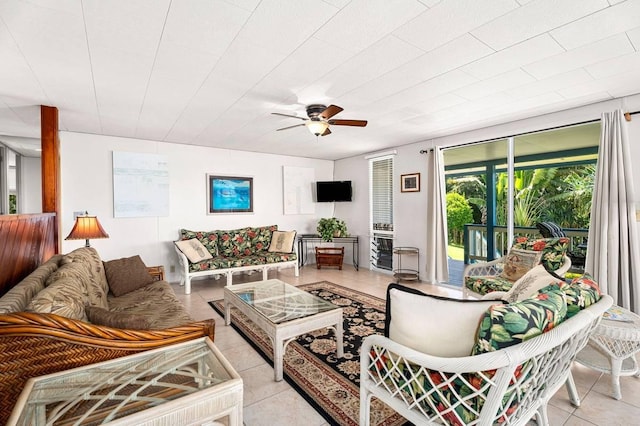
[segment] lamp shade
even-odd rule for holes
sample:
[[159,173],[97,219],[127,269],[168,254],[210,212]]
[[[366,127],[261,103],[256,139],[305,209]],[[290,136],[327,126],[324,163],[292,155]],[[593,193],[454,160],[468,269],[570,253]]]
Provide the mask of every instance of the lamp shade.
[[323,121],[309,120],[306,124],[310,132],[316,136],[319,136],[323,134],[327,129],[329,125],[327,122]]
[[108,238],[109,236],[102,227],[96,216],[90,216],[87,214],[81,216],[77,216],[74,226],[70,233],[65,239],[67,240],[86,239],[86,246],[89,247],[89,239]]

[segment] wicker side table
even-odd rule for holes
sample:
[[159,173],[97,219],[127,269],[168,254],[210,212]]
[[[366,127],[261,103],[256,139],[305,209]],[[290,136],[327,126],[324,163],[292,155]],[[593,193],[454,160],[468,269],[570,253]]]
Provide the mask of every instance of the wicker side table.
[[576,356],[576,361],[594,370],[610,374],[613,391],[612,397],[618,400],[622,398],[619,380],[620,376],[629,376],[634,375],[638,377],[640,373],[635,354],[640,352],[640,316],[626,309],[614,305],[608,312],[615,312],[620,320],[607,319],[607,313],[590,337],[589,344]]

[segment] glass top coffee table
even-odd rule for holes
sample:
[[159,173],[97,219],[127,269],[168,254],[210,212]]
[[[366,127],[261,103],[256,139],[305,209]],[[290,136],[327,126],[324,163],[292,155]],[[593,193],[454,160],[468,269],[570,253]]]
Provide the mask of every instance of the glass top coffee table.
[[230,326],[231,320],[230,312],[232,305],[244,314],[269,336],[273,345],[274,373],[274,379],[279,382],[283,377],[283,356],[288,343],[303,334],[326,327],[335,329],[337,356],[343,358],[343,314],[341,308],[327,301],[279,280],[272,279],[244,284],[239,284],[224,288],[225,316],[225,324]]

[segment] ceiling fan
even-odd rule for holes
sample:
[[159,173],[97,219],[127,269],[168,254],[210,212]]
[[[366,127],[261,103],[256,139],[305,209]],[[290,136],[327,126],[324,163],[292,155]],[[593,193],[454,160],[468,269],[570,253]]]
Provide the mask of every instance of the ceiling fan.
[[299,116],[273,112],[272,114],[299,119],[305,121],[304,123],[277,129],[279,131],[302,126],[306,126],[313,135],[317,136],[325,136],[331,134],[329,127],[331,125],[353,126],[360,127],[364,127],[368,124],[366,120],[336,119],[330,119],[344,109],[335,105],[326,106],[319,104],[308,105],[306,109],[308,118],[299,117]]

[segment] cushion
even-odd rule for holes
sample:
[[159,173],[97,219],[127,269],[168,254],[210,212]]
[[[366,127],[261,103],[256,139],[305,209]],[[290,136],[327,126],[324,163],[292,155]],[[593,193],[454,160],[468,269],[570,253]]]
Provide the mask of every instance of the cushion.
[[201,242],[195,238],[187,240],[176,241],[175,244],[180,250],[188,259],[192,263],[196,263],[200,262],[204,260],[214,258],[211,254]]
[[481,321],[472,355],[503,349],[530,339],[552,329],[566,318],[567,306],[563,293],[558,290],[550,290],[545,293],[538,293],[533,297],[514,303],[503,305],[496,305],[489,308],[484,314]]
[[97,307],[88,306],[86,308],[87,318],[92,324],[124,329],[147,330],[150,328],[150,323],[148,319],[142,315],[124,312],[113,312]]
[[62,264],[59,269],[52,273],[47,280],[47,287],[64,276],[79,281],[86,290],[88,297],[88,304],[92,306],[98,306],[107,309],[108,305],[106,292],[95,278],[94,274],[92,274],[90,263],[80,260]]
[[90,286],[100,287],[105,294],[109,291],[109,289],[104,269],[103,263],[97,251],[92,247],[82,247],[64,255],[61,264],[76,262],[86,262],[89,266],[91,277]]
[[590,274],[586,273],[584,275],[576,278],[570,283],[562,281],[556,284],[540,289],[539,293],[545,293],[558,290],[562,291],[565,296],[565,300],[567,304],[567,319],[573,316],[581,310],[586,308],[599,301],[601,297],[601,293],[599,287]]
[[289,253],[293,252],[294,244],[296,235],[296,231],[274,231],[271,240],[268,250],[268,252],[276,252]]
[[513,248],[528,250],[542,251],[542,258],[541,262],[547,270],[554,271],[558,269],[563,265],[565,260],[564,258],[568,249],[569,238],[565,237],[554,238],[532,239],[525,237],[517,237],[512,247]]
[[542,251],[516,249],[518,248],[511,248],[508,254],[507,254],[503,269],[500,276],[511,281],[515,281],[519,279],[538,264],[539,264],[542,256]]
[[553,222],[540,222],[536,224],[536,227],[544,238],[561,237],[567,237],[566,233],[556,224]]
[[145,286],[155,280],[148,272],[145,265],[140,256],[136,256],[108,261],[104,263],[105,270],[109,287],[112,293],[116,296],[120,296]]
[[40,291],[44,289],[46,280],[49,275],[57,270],[63,255],[54,255],[54,256],[37,268],[0,298],[0,314],[24,311],[30,302]]
[[180,231],[181,238],[179,239],[184,240],[197,239],[209,252],[213,256],[218,256],[218,233],[215,231],[208,232],[202,231],[193,231],[182,229]]
[[87,287],[72,277],[61,277],[50,285],[39,292],[31,301],[26,309],[27,312],[48,313],[54,314],[73,319],[82,320],[86,320],[85,307],[88,303]]
[[247,232],[249,237],[252,249],[255,252],[266,250],[270,245],[272,237],[273,232],[278,230],[278,225],[271,225],[269,226],[265,226],[254,228],[248,228]]
[[557,284],[563,282],[561,278],[554,274],[548,272],[541,263],[530,270],[513,284],[511,288],[502,298],[503,301],[510,303],[523,300],[534,295],[541,289],[551,284]]
[[249,255],[254,253],[251,244],[251,240],[249,237],[249,228],[242,228],[242,229],[218,231],[218,246],[220,255],[228,257],[235,257],[241,255]]
[[387,289],[385,336],[401,344],[421,352],[436,356],[451,357],[468,356],[473,347],[480,319],[486,310],[500,301],[466,300],[451,299],[444,297],[429,295],[414,289],[397,284],[390,284]]

